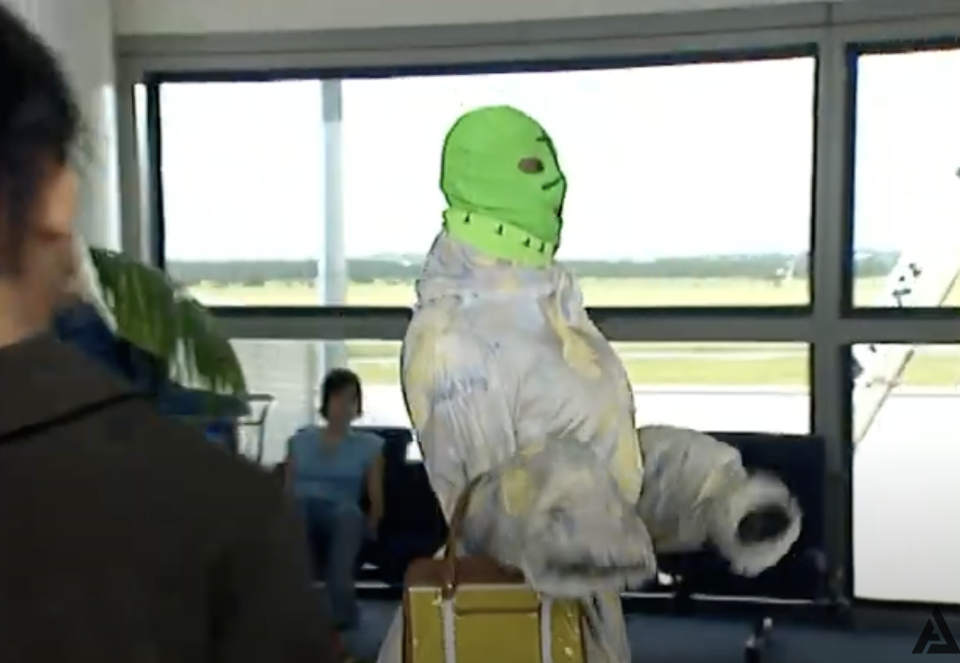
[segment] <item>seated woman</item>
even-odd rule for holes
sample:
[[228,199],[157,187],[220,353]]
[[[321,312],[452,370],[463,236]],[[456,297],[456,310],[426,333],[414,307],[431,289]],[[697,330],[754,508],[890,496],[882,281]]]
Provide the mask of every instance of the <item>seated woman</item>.
[[[354,583],[355,564],[364,541],[375,534],[383,512],[383,459],[381,453],[382,439],[376,435],[352,429],[352,424],[362,411],[361,383],[357,375],[347,369],[336,369],[327,374],[322,384],[320,413],[326,426],[311,425],[298,430],[288,441],[286,483],[296,500],[305,519],[311,546],[314,551],[321,551],[326,568],[318,570],[318,575],[325,577],[333,615],[338,631],[348,631],[357,626],[358,614]],[[364,515],[359,502],[365,492],[369,500],[369,511]]]

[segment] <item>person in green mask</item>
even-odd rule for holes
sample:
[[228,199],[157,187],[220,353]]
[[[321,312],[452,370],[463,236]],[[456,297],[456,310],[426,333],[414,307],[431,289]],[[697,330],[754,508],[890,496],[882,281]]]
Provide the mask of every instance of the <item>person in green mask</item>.
[[[588,662],[630,663],[618,591],[644,584],[656,575],[656,551],[696,550],[710,541],[730,559],[733,569],[755,575],[780,560],[799,535],[799,510],[783,484],[774,479],[747,475],[735,449],[699,432],[665,426],[636,427],[634,395],[625,369],[611,345],[588,317],[576,278],[554,258],[560,246],[568,184],[553,139],[537,121],[516,108],[496,105],[467,112],[450,128],[443,146],[440,185],[447,202],[442,228],[428,254],[417,287],[417,303],[402,349],[401,380],[409,416],[417,433],[429,478],[448,522],[466,485],[483,476],[472,494],[465,529],[468,549],[520,570],[529,584],[544,595],[582,598],[588,623]],[[398,618],[381,651],[381,663],[399,663],[402,627]],[[779,517],[774,526],[740,528],[745,519],[773,510]],[[739,532],[761,533],[747,540]]]
[[549,267],[559,247],[562,230],[562,214],[567,185],[552,139],[537,122],[517,109],[502,105],[463,115],[450,131],[444,146],[441,170],[441,187],[449,206],[444,215],[444,228],[450,237],[469,245],[487,256],[528,267]]

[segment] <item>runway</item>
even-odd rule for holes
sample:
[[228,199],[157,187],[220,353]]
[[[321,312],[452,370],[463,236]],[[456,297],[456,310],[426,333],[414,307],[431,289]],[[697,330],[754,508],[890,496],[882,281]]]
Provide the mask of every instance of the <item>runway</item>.
[[[957,527],[960,481],[960,391],[928,390],[917,391],[901,390],[888,399],[869,434],[856,453],[854,471],[854,570],[856,594],[862,598],[960,604],[960,576],[955,567],[960,557],[960,532]],[[706,430],[743,430],[798,433],[809,432],[809,400],[805,393],[766,388],[714,389],[673,387],[636,389],[639,424],[666,423]],[[407,425],[407,420],[399,387],[372,385],[365,387],[365,423],[380,425]],[[267,460],[279,459],[285,437],[302,423],[301,407],[295,413],[284,407],[271,415]]]

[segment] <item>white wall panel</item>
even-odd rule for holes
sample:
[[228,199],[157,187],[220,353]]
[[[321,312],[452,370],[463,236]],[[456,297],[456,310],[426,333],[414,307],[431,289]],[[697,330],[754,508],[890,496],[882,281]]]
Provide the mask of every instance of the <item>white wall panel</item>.
[[800,4],[806,0],[439,0],[116,0],[117,33],[127,35],[192,34],[238,32],[292,31],[509,22],[548,19],[578,18]]
[[59,54],[70,76],[83,108],[87,125],[89,149],[82,156],[84,188],[82,199],[82,210],[77,222],[88,241],[99,246],[118,248],[120,240],[119,199],[116,135],[116,102],[111,0],[2,0],[21,13]]

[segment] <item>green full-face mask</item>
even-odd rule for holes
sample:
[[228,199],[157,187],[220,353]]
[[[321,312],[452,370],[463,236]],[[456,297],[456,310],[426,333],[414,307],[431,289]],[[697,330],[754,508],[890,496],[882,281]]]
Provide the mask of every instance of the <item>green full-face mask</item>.
[[445,139],[441,171],[441,187],[449,206],[444,215],[444,226],[449,235],[473,247],[485,255],[527,266],[537,267],[550,265],[559,245],[562,227],[562,211],[567,185],[552,141],[541,125],[523,112],[508,106],[479,108],[463,115],[453,126]]

